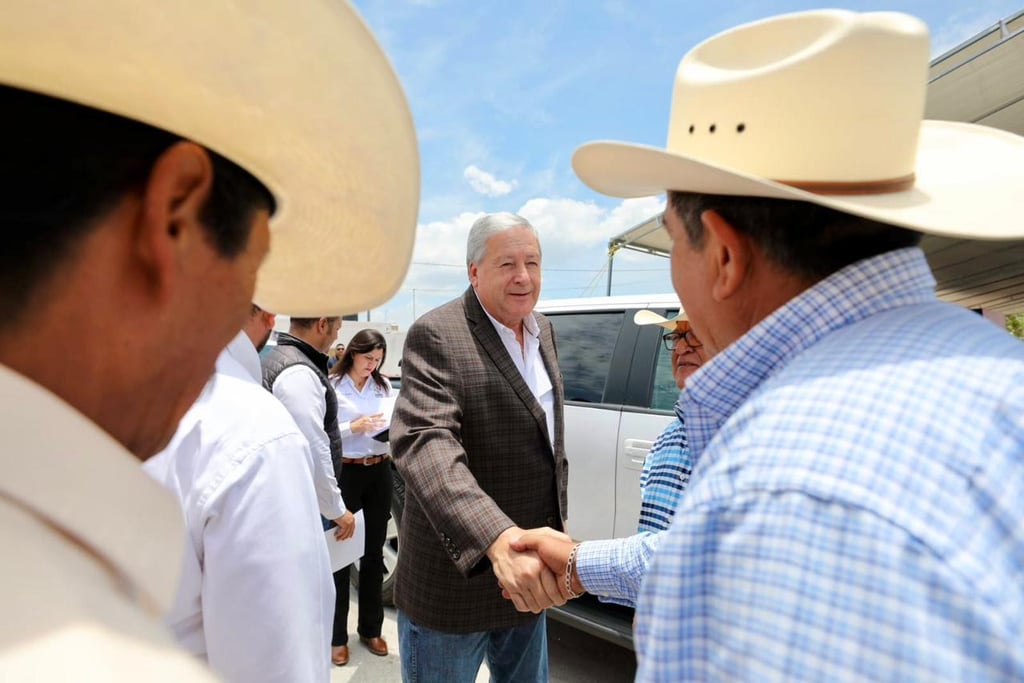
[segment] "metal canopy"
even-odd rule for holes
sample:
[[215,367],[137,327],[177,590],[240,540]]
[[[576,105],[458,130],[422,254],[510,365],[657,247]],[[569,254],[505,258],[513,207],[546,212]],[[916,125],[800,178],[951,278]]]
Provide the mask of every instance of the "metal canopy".
[[930,67],[925,114],[926,118],[977,123],[1013,132],[1020,135],[1024,134],[1024,9],[934,60]]
[[[991,126],[1024,135],[1024,14],[1022,10],[937,58],[931,64],[925,116],[930,119],[963,121]],[[1024,312],[1024,240],[996,242],[925,236],[922,245],[937,280],[937,292],[940,298],[971,308],[1010,313]],[[657,215],[612,238],[609,242],[609,259],[622,248],[668,257],[672,245]],[[611,288],[611,271],[609,267],[609,293]],[[1024,203],[1022,199],[1022,221],[1024,217]]]

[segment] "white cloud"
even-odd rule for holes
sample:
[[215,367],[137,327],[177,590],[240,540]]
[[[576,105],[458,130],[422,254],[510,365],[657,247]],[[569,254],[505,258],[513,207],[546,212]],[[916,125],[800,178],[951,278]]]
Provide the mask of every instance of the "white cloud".
[[610,211],[603,224],[605,228],[616,230],[616,234],[631,228],[665,209],[665,199],[661,196],[627,199]]
[[[536,197],[510,209],[530,220],[539,231],[544,256],[543,263],[544,276],[543,297],[554,298],[603,293],[607,276],[607,244],[610,239],[663,209],[663,200],[659,198],[628,199],[606,208],[593,202],[561,198]],[[466,242],[471,225],[484,212],[460,212],[448,219],[419,223],[412,265],[398,295],[385,306],[394,319],[406,325],[417,315],[457,296],[468,284],[465,265]],[[630,265],[616,276],[615,293],[666,291],[670,286],[666,274],[667,260],[624,252],[615,261]]]
[[591,202],[583,202],[571,199],[553,198],[535,198],[528,200],[517,212],[531,222],[541,235],[542,246],[546,247],[554,243],[562,243],[575,246],[593,244],[602,240],[598,227],[606,210]]
[[[541,238],[545,267],[563,267],[596,254],[599,264],[609,239],[645,220],[663,209],[663,199],[656,197],[625,200],[609,209],[593,203],[563,198],[532,198],[515,211],[536,226]],[[454,280],[465,283],[465,271],[460,269],[465,262],[466,242],[471,225],[484,212],[462,212],[449,219],[418,224],[413,263],[432,264],[419,268],[414,265],[407,280],[422,284],[433,278],[447,282]]]
[[514,180],[510,181],[500,180],[493,175],[481,169],[474,165],[470,165],[463,171],[464,178],[468,181],[471,188],[478,193],[490,197],[498,197],[506,195],[514,189],[518,183]]
[[612,237],[645,220],[663,209],[664,200],[659,197],[647,197],[625,200],[610,210],[593,203],[569,199],[536,198],[527,201],[518,212],[532,222],[541,234],[545,247],[551,242],[571,247],[604,244]]

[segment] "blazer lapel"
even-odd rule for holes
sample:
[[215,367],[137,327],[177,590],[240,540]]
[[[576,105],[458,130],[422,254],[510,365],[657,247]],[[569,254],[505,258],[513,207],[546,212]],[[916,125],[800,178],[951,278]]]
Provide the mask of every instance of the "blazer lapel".
[[[526,383],[518,369],[515,365],[497,332],[478,300],[471,286],[463,296],[464,307],[473,333],[494,363],[539,425],[543,434],[548,436],[548,444],[553,441],[548,433],[546,415],[542,407]],[[552,374],[548,358],[542,357],[554,385],[556,375]]]
[[[561,375],[557,359],[557,354],[552,334],[552,330],[549,321],[538,319],[540,331],[540,353],[546,370],[551,381],[555,406],[564,405],[564,389],[563,384],[559,379]],[[562,411],[556,410],[554,420],[555,435],[549,435],[549,441],[554,444],[555,436],[562,433]],[[544,423],[546,433],[546,419]]]

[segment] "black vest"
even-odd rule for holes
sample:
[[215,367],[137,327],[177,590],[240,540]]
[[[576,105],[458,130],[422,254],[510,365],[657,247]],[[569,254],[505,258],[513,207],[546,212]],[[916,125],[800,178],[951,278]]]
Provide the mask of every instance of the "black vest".
[[286,333],[278,333],[277,344],[274,349],[264,356],[261,361],[264,387],[272,392],[274,383],[279,375],[287,368],[296,365],[305,365],[314,371],[324,388],[324,394],[326,401],[326,409],[323,428],[329,439],[331,456],[336,478],[340,486],[342,461],[342,443],[337,420],[337,396],[326,375],[326,355],[319,352],[304,341]]

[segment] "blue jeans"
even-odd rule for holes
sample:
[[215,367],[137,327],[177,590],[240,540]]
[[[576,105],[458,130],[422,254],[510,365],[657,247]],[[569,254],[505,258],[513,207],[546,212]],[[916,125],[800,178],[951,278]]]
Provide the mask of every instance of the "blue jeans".
[[486,654],[491,683],[545,683],[548,679],[548,666],[545,616],[543,612],[533,623],[510,629],[460,634],[454,634],[427,629],[412,622],[405,613],[398,610],[399,649],[402,665],[402,675],[404,683],[473,683]]

